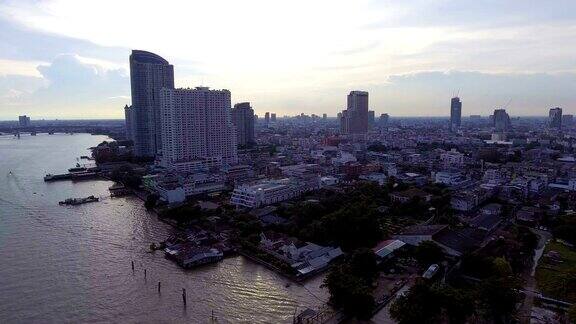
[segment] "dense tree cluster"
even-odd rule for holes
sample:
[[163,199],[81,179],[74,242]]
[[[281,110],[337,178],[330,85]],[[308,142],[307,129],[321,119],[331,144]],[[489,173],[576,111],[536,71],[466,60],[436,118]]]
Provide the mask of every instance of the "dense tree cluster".
[[490,276],[475,286],[458,288],[445,284],[435,283],[425,280],[419,280],[404,296],[400,296],[391,306],[390,315],[401,324],[432,323],[465,323],[467,319],[474,315],[483,318],[488,322],[499,323],[509,322],[511,316],[520,297],[517,291],[520,287],[520,283],[513,274],[510,264],[503,258],[495,258],[492,263],[490,269]]
[[537,246],[538,242],[537,236],[528,229],[521,226],[513,226],[507,231],[501,231],[499,239],[489,242],[481,251],[463,256],[462,261],[461,268],[464,273],[478,278],[487,278],[491,273],[492,265],[495,259],[499,257],[507,260],[515,273],[520,273],[531,267],[533,260],[534,250]]
[[110,178],[114,181],[123,183],[127,187],[136,189],[142,184],[142,180],[141,176],[134,171],[131,167],[127,166],[122,166],[114,169],[111,173]]
[[438,264],[442,262],[445,258],[444,252],[442,248],[432,241],[425,241],[416,246],[413,253],[413,257],[422,267],[426,267],[432,264]]
[[369,319],[375,306],[375,301],[372,294],[374,289],[373,283],[378,274],[378,270],[375,255],[370,249],[359,249],[346,258],[342,263],[332,268],[330,272],[327,276],[324,283],[329,290],[331,296],[330,301],[335,307],[340,308],[347,314],[362,319]]
[[234,239],[242,243],[248,243],[254,245],[258,244],[261,241],[260,234],[262,231],[262,225],[258,218],[250,214],[243,213],[235,216],[232,220]]
[[565,215],[558,218],[552,227],[552,231],[555,237],[566,241],[572,244],[576,244],[576,215]]

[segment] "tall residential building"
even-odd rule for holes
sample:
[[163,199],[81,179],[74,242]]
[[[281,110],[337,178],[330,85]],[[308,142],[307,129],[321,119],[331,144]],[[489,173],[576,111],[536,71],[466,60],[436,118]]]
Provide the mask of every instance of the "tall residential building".
[[347,109],[342,111],[342,114],[340,120],[342,133],[347,134],[352,134],[367,133],[368,129],[369,121],[368,98],[368,92],[362,91],[351,91],[347,98]]
[[271,122],[275,123],[276,121],[276,113],[271,113],[270,120]]
[[495,109],[494,112],[493,118],[494,122],[494,128],[496,132],[506,132],[510,131],[511,125],[510,118],[505,109]]
[[235,104],[233,109],[231,113],[232,117],[232,123],[235,125],[237,134],[237,144],[241,146],[248,146],[254,144],[255,140],[254,131],[255,117],[253,109],[251,107],[249,102],[244,102]]
[[451,99],[450,120],[450,130],[454,130],[458,129],[461,125],[461,124],[462,103],[459,97],[455,97]]
[[385,113],[383,114],[381,114],[379,118],[379,122],[380,126],[387,126],[389,121],[389,114]]
[[126,139],[130,140],[134,140],[133,137],[133,126],[134,120],[133,116],[134,112],[132,106],[125,105],[124,109],[125,119],[126,135]]
[[160,92],[162,88],[174,89],[174,68],[166,60],[159,56],[149,52],[137,50],[133,50],[130,56],[130,69],[131,91],[133,115],[133,125],[132,129],[134,144],[134,152],[136,156],[143,157],[153,157],[160,153],[162,148],[160,106]]
[[549,110],[549,124],[550,128],[561,129],[562,127],[562,109],[558,107]]
[[230,164],[236,164],[238,160],[237,155],[237,143],[236,132],[231,120],[231,95],[229,90],[211,90],[207,87],[197,87],[193,89],[173,89],[165,88],[161,90],[160,97],[162,132],[162,164],[166,167],[181,170],[188,169],[184,166],[203,160],[220,161]]
[[24,116],[19,116],[19,126],[22,127],[29,127],[30,125],[30,117],[23,115]]
[[374,128],[375,124],[375,112],[373,111],[369,111],[368,114],[368,121],[369,129],[370,129]]
[[327,121],[327,114],[325,113],[323,113],[322,117],[323,121]]
[[572,126],[574,122],[574,118],[573,115],[569,114],[567,114],[562,116],[562,124],[567,127],[571,127]]
[[266,125],[268,125],[270,121],[270,113],[268,112],[266,112],[264,117],[264,121]]

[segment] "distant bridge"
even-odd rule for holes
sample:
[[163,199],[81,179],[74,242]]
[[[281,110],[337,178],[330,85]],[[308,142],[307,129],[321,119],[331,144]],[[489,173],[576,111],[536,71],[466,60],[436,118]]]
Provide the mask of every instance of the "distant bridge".
[[6,135],[31,134],[47,133],[51,134],[60,133],[85,133],[103,135],[107,135],[116,139],[123,139],[125,136],[123,127],[111,126],[101,126],[97,125],[93,126],[87,125],[75,125],[47,125],[23,127],[0,127],[0,134]]

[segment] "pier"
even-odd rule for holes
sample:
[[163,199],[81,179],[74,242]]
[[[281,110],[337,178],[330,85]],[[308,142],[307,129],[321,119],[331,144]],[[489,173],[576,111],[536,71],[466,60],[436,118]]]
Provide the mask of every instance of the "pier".
[[80,173],[76,173],[54,174],[48,174],[44,177],[44,181],[47,182],[59,181],[64,180],[81,180],[98,178],[100,176],[99,173],[95,172],[84,172]]

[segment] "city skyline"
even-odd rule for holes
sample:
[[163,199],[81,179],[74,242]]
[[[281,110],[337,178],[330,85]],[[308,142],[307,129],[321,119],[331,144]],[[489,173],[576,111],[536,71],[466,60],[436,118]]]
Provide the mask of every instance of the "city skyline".
[[415,323],[576,323],[576,99],[576,1],[477,0],[240,0],[118,0],[0,0],[0,243],[0,323],[291,323],[295,324],[370,323],[410,324]]
[[[280,116],[304,113],[334,116],[343,109],[341,95],[355,89],[369,91],[375,114],[388,113],[392,116],[448,116],[444,103],[451,93],[457,88],[467,104],[463,116],[480,114],[485,116],[512,99],[507,109],[512,116],[546,115],[549,107],[562,107],[565,113],[574,114],[576,110],[576,73],[572,66],[573,38],[576,31],[573,26],[576,4],[570,1],[559,1],[545,7],[520,1],[475,3],[470,1],[410,1],[401,3],[362,1],[353,7],[344,1],[316,2],[302,12],[300,2],[282,3],[277,6],[258,1],[239,4],[234,2],[198,3],[175,2],[163,8],[148,2],[139,2],[139,17],[127,27],[125,21],[131,7],[125,3],[83,3],[52,1],[6,1],[0,4],[0,49],[0,120],[12,120],[25,113],[35,119],[122,118],[124,105],[130,105],[129,68],[125,58],[133,48],[157,53],[179,68],[175,81],[175,87],[206,86],[229,89],[233,92],[232,102],[250,101],[257,115],[273,110]],[[221,14],[218,25],[209,19],[210,15],[189,20],[184,18],[191,9]],[[194,33],[194,47],[180,40],[191,30],[202,30]],[[157,14],[171,18],[161,20],[162,24],[147,24]],[[301,23],[296,27],[286,21],[297,15]],[[231,51],[227,48],[248,48],[244,51]],[[107,16],[106,24],[99,23],[102,16]],[[229,9],[223,15],[218,9],[222,7]],[[316,21],[322,13],[322,24]]]

